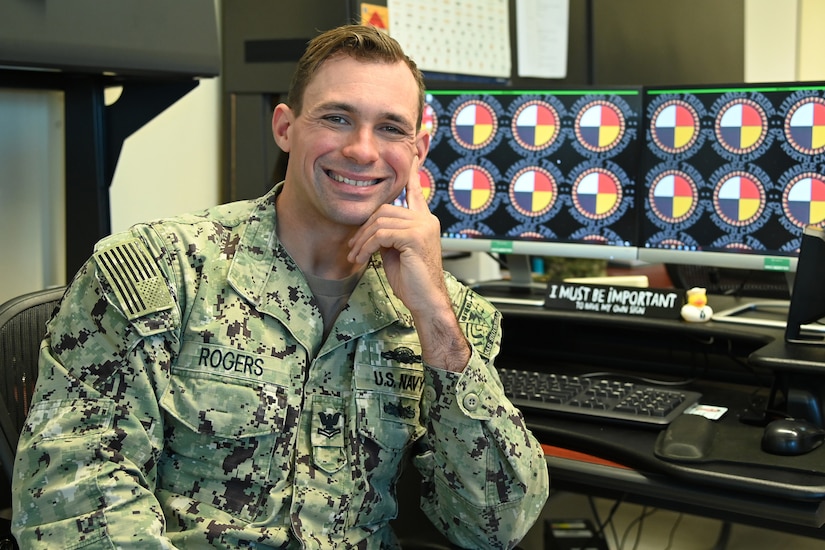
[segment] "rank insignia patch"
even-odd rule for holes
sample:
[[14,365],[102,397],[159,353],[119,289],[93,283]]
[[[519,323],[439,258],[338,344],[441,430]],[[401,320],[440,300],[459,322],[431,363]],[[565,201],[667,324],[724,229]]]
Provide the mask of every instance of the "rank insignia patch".
[[341,433],[341,413],[339,412],[331,413],[319,412],[319,417],[320,423],[324,426],[317,429],[318,433],[328,438],[330,438]]

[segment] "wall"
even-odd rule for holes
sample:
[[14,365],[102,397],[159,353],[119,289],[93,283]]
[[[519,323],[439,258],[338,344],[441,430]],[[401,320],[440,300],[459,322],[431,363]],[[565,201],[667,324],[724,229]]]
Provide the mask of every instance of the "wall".
[[201,80],[197,87],[126,140],[115,173],[110,191],[112,220],[112,228],[114,232],[126,229],[135,223],[204,208],[218,203],[220,164],[219,129],[219,85],[216,79]]
[[657,85],[704,84],[739,82],[743,79],[744,27],[743,6],[750,0],[620,0],[622,1],[592,2],[594,39],[593,70],[595,84]]
[[[4,89],[0,87],[0,241],[0,303],[17,295],[50,286],[65,284],[64,179],[63,93],[34,90]],[[119,231],[139,221],[203,208],[218,203],[220,170],[219,79],[206,79],[192,91],[128,138],[124,144],[110,190],[112,230]]]
[[[0,303],[17,295],[49,286],[65,284],[64,221],[63,96],[61,92],[0,89],[0,232],[0,258]],[[135,222],[203,208],[217,203],[219,190],[219,86],[215,79],[202,81],[196,88],[131,136],[125,141],[110,191],[113,232],[125,229]]]
[[745,0],[745,81],[753,82],[825,81],[825,57],[821,54],[825,47],[825,35],[821,31],[821,24],[825,19],[825,3],[820,0]]
[[825,57],[822,53],[825,49],[825,35],[822,31],[822,23],[825,19],[825,3],[820,0],[800,0],[801,9],[800,14],[798,49],[798,69],[797,76],[799,80],[811,81],[816,80],[825,81]]
[[797,36],[799,13],[799,0],[746,0],[744,13],[746,29],[745,36],[745,81],[750,82],[785,82],[795,80],[797,71],[797,40],[783,40],[775,37]]
[[63,193],[63,108],[62,93],[0,89],[0,236],[0,302],[20,294],[62,282],[65,260],[63,249],[64,206]]

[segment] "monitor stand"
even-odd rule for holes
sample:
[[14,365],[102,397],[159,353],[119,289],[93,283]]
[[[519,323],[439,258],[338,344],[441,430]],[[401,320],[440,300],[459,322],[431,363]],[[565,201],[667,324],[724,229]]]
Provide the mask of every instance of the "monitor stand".
[[[714,313],[712,318],[713,322],[723,322],[786,329],[790,300],[761,300],[753,301]],[[819,333],[825,333],[825,324],[817,323],[800,326],[801,330]]]
[[504,279],[478,282],[471,288],[493,303],[538,306],[544,306],[547,290],[547,285],[533,281],[532,274],[532,268],[529,255],[523,254],[508,254],[507,259],[507,267],[510,275],[509,279]]

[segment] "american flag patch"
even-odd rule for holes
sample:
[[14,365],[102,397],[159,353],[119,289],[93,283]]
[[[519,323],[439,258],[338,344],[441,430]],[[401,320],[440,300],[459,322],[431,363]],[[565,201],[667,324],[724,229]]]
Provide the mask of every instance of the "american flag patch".
[[144,244],[138,239],[134,239],[94,253],[94,258],[102,273],[114,291],[127,318],[133,320],[148,314],[173,308],[173,300],[164,280]]

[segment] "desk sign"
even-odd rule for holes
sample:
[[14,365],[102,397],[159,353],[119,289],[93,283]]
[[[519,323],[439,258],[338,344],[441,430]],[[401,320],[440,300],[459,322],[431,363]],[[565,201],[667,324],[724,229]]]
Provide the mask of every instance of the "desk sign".
[[646,288],[555,282],[548,283],[544,307],[548,309],[556,309],[617,315],[671,319],[681,319],[680,311],[683,304],[684,292],[679,290]]

